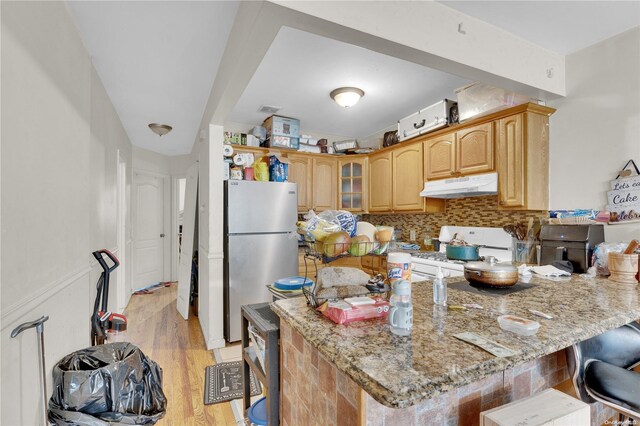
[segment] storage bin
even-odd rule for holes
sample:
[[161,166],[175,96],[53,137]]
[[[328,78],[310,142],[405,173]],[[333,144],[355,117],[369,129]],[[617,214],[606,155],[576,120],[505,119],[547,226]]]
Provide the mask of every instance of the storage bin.
[[282,136],[278,135],[270,135],[265,144],[266,147],[285,148],[297,150],[299,147],[299,138],[295,137]]
[[458,114],[456,102],[446,99],[438,102],[404,118],[398,121],[398,141],[402,142],[413,137],[423,134],[445,127],[450,124],[458,122]]
[[514,426],[518,425],[539,426],[584,425],[591,424],[590,408],[588,404],[554,389],[547,389],[535,395],[489,410],[480,413],[480,426]]
[[470,118],[484,115],[514,106],[533,101],[530,97],[503,89],[479,83],[473,83],[456,90],[457,100],[458,104],[459,120],[463,121]]
[[263,397],[252,405],[247,411],[247,417],[251,425],[260,426],[265,426],[268,424],[267,419],[267,406],[266,397]]
[[285,136],[298,139],[300,136],[300,121],[297,119],[273,115],[265,120],[263,124],[267,131],[267,138],[272,135]]

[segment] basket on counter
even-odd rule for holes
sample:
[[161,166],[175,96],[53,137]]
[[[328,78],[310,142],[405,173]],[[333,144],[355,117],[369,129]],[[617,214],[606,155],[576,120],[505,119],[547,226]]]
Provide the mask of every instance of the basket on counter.
[[321,260],[325,263],[329,263],[340,257],[360,257],[368,255],[381,255],[386,253],[389,246],[389,242],[382,243],[377,241],[371,242],[335,243],[326,243],[322,241],[316,241],[305,235],[306,254]]

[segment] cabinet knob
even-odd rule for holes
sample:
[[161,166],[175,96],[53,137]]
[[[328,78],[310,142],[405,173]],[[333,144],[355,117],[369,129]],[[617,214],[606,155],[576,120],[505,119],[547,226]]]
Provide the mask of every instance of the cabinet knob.
[[451,175],[455,175],[457,173],[455,171],[451,171]]
[[499,205],[503,205],[506,203],[502,200],[500,200],[499,203]]

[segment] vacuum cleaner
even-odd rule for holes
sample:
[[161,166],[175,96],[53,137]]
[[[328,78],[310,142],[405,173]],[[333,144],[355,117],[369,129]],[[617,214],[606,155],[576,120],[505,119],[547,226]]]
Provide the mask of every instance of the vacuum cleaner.
[[[109,336],[113,336],[117,334],[125,332],[127,328],[127,320],[125,316],[112,312],[108,310],[109,280],[110,275],[120,264],[118,260],[109,250],[101,249],[92,253],[100,265],[103,270],[99,278],[96,286],[97,290],[93,312],[91,318],[91,346],[102,345],[107,341]],[[111,261],[112,267],[107,262],[105,256]]]

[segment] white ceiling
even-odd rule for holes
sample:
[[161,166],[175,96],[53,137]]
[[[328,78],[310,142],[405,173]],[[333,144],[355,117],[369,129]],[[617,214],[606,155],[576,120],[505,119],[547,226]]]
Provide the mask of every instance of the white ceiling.
[[[137,146],[166,155],[189,154],[196,139],[203,113],[238,7],[238,1],[211,1],[207,2],[189,1],[168,2],[154,1],[147,2],[107,1],[68,1],[68,6],[95,67],[132,143]],[[173,131],[161,138],[146,127],[152,122],[173,125]]]
[[564,55],[572,53],[640,25],[640,0],[616,1],[612,0],[600,1],[458,1],[439,0],[442,4],[496,26],[550,50]]
[[[171,156],[191,153],[208,98],[240,1],[81,1],[68,1],[68,5],[84,43],[133,145]],[[466,80],[355,46],[284,27],[276,38],[228,120],[254,125],[260,124],[267,115],[256,112],[262,104],[281,106],[279,113],[301,119],[303,131],[361,138],[389,127],[399,119],[444,97],[453,97],[455,88],[465,85]],[[626,2],[616,1],[442,1],[445,5],[504,29],[532,42],[562,54],[571,53],[640,24],[640,0]],[[333,88],[352,84],[363,89],[367,94],[355,107],[345,110],[331,101],[328,94]],[[175,129],[161,139],[146,127],[150,122],[169,124]]]
[[[302,131],[308,132],[363,138],[388,127],[404,117],[441,99],[454,97],[454,89],[467,84],[467,80],[356,46],[337,41],[283,26],[278,34],[231,114],[228,120],[258,126],[269,114],[257,112],[263,104],[283,107],[277,114],[300,119]],[[362,89],[366,94],[355,106],[346,109],[337,105],[328,95],[332,90],[344,86],[354,86]]]

